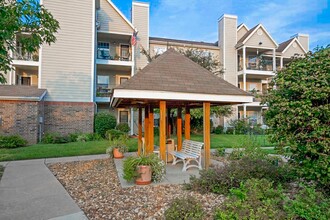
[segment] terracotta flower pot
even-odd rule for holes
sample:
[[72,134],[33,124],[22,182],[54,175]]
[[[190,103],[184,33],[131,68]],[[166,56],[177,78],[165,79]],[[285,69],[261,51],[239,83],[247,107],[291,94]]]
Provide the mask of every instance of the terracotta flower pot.
[[135,181],[137,185],[147,185],[151,183],[151,179],[152,173],[151,166],[147,166],[141,165],[137,167],[138,171],[138,172],[140,175],[140,177],[135,180],[137,181]]
[[120,159],[124,157],[123,153],[122,153],[116,148],[114,148],[113,152],[114,158],[119,159]]

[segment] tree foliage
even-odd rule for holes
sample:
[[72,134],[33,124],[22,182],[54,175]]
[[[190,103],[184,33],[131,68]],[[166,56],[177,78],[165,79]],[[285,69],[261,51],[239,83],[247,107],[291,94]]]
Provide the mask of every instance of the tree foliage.
[[330,104],[330,46],[324,48],[317,48],[314,53],[308,53],[305,57],[295,58],[288,66],[278,73],[272,82],[272,86],[276,85],[276,89],[270,91],[268,96],[264,98],[264,102],[268,104],[269,109],[266,113],[267,124],[271,127],[272,131],[271,137],[272,141],[283,143],[290,145],[292,156],[292,163],[296,165],[299,174],[307,179],[317,181],[320,185],[330,188],[330,182]]
[[[22,52],[31,53],[36,52],[40,46],[44,43],[50,44],[56,41],[55,34],[59,28],[59,23],[55,20],[50,12],[42,5],[40,5],[38,0],[22,0],[18,1],[14,0],[7,0],[5,1],[1,0],[0,3],[0,83],[6,82],[4,74],[11,70],[11,65],[12,59],[10,56],[10,51],[17,52],[17,45],[19,44]],[[22,37],[17,37],[19,35]]]

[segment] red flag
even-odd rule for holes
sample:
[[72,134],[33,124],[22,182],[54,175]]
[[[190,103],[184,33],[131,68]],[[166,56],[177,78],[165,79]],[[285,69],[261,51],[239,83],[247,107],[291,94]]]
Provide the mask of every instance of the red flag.
[[132,46],[135,46],[137,42],[137,32],[134,32],[131,38],[131,42]]

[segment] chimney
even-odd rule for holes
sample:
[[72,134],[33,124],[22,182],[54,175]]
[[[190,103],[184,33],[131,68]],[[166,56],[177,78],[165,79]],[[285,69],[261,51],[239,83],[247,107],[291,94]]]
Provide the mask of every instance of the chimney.
[[132,5],[132,23],[138,32],[137,35],[137,43],[135,47],[135,55],[134,53],[135,59],[135,72],[143,68],[147,65],[148,61],[146,57],[146,56],[141,53],[141,47],[142,47],[147,50],[149,50],[149,3],[143,2],[134,2],[133,0]]
[[223,14],[218,20],[218,45],[220,48],[220,61],[223,66],[224,70],[224,79],[237,87],[237,74],[236,65],[237,67],[236,60],[236,50],[235,46],[237,43],[237,16],[233,15]]
[[309,51],[309,36],[308,34],[304,34],[298,33],[294,35],[290,38],[296,37],[300,43],[307,52]]

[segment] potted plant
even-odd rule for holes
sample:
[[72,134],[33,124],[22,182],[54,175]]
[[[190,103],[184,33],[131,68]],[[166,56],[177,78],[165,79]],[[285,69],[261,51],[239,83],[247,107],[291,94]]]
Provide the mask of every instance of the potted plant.
[[136,185],[145,185],[149,184],[153,181],[154,182],[161,182],[165,175],[165,163],[161,160],[159,158],[156,154],[149,154],[147,155],[142,155],[135,157],[131,156],[124,160],[123,165],[123,178],[128,181],[133,181],[135,180]]
[[118,159],[120,159],[124,157],[124,153],[128,151],[127,143],[128,139],[128,136],[126,135],[121,135],[120,137],[112,139],[113,138],[108,139],[110,140],[110,146],[111,147],[107,148],[106,153],[110,155],[108,156]]

